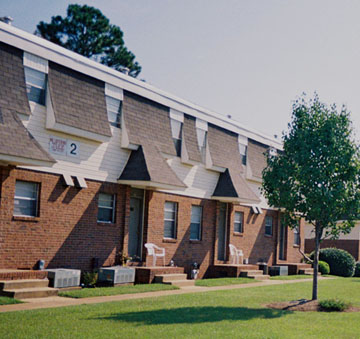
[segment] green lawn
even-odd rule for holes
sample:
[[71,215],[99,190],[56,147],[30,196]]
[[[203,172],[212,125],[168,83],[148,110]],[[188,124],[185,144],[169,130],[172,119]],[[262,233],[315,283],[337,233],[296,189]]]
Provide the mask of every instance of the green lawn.
[[273,276],[269,278],[272,280],[290,280],[307,279],[311,279],[314,277],[311,275],[289,275],[287,276]]
[[[311,282],[299,282],[293,284],[255,287],[239,289],[198,293],[152,298],[50,309],[4,313],[0,313],[0,338],[104,338],[108,337],[123,338],[291,338],[359,338],[360,328],[360,313],[293,312],[268,309],[265,304],[272,302],[293,300],[311,297]],[[349,301],[360,308],[360,278],[340,278],[319,281],[319,299],[340,298]]]
[[0,305],[4,305],[13,304],[22,303],[21,301],[13,298],[5,297],[0,296]]
[[197,280],[195,283],[196,286],[206,287],[221,286],[238,284],[242,284],[258,282],[258,280],[256,280],[248,278],[215,278],[213,279],[209,279]]
[[59,296],[65,297],[76,298],[82,298],[103,296],[107,296],[124,294],[128,294],[148,292],[152,292],[164,290],[170,290],[179,289],[178,287],[170,285],[162,284],[141,284],[132,286],[130,285],[111,287],[86,288],[79,290],[75,290],[63,292],[59,292]]

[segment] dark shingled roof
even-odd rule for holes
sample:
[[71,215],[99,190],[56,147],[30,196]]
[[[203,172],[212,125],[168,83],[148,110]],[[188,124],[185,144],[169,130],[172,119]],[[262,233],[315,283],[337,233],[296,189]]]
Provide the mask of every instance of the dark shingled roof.
[[108,120],[105,98],[105,86],[104,82],[52,62],[49,62],[49,74],[48,74],[50,94],[56,122],[79,129],[107,136],[111,136],[111,132]]
[[238,198],[242,200],[255,201],[259,202],[260,200],[247,184],[245,179],[242,174],[244,171],[244,167],[241,162],[238,143],[238,136],[234,133],[211,124],[209,124],[208,131],[208,142],[211,158],[214,165],[217,166],[226,168],[225,172],[220,174],[218,182],[213,194],[216,197],[231,197]]
[[31,113],[26,91],[26,87],[23,63],[23,51],[3,43],[0,43],[0,107],[9,109],[12,113],[22,113],[20,114],[30,115]]
[[[126,127],[129,137],[130,143],[141,145],[137,151],[133,151],[119,179],[120,180],[135,180],[144,181],[144,178],[151,182],[181,187],[186,187],[182,181],[178,178],[161,154],[161,152],[176,156],[176,153],[172,138],[171,131],[169,113],[169,108],[124,90],[123,113]],[[134,170],[136,173],[129,173]]]
[[253,176],[259,179],[262,179],[262,173],[263,169],[267,166],[266,155],[266,153],[269,148],[268,146],[255,141],[249,139],[248,142],[248,151],[247,149],[248,154],[247,159]]
[[188,154],[189,160],[200,162],[202,161],[201,156],[198,145],[196,127],[195,122],[195,118],[192,117],[187,115],[184,115],[184,122],[183,126],[184,138],[183,142],[185,143],[186,149]]
[[0,154],[49,162],[56,162],[40,145],[26,129],[17,115],[18,113],[30,115],[31,113],[27,96],[23,63],[23,52],[20,50],[0,42]]

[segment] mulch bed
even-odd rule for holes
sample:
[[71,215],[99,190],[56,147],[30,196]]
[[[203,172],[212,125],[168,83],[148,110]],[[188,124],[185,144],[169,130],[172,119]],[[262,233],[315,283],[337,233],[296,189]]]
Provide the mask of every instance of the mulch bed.
[[[301,300],[297,300],[288,302],[280,302],[268,304],[267,303],[266,307],[274,309],[284,310],[291,311],[314,312],[320,312],[324,311],[319,305],[317,300],[313,300],[299,299]],[[359,308],[351,306],[349,308],[343,311],[344,312],[359,312],[360,308]]]

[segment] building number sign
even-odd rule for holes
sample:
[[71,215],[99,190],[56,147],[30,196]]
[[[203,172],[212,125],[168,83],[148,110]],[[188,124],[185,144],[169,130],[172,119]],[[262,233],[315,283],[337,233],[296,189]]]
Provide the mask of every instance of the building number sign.
[[50,136],[49,148],[50,152],[51,153],[65,156],[74,157],[79,157],[80,145],[81,144],[77,141],[72,140],[68,139],[64,139],[59,137]]

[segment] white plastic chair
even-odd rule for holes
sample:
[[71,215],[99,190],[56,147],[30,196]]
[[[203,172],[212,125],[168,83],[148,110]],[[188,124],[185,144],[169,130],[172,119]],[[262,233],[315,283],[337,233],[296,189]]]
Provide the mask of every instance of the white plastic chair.
[[[230,263],[233,264],[243,264],[243,252],[242,250],[238,250],[234,245],[230,244],[229,243],[230,255]],[[241,256],[241,261],[239,260],[240,258]]]
[[[156,266],[156,263],[157,257],[162,257],[163,259],[163,266],[165,266],[165,248],[161,248],[152,243],[147,243],[143,246],[145,246],[147,250],[147,254],[150,256],[153,256],[153,266]],[[159,252],[156,252],[157,251]]]

